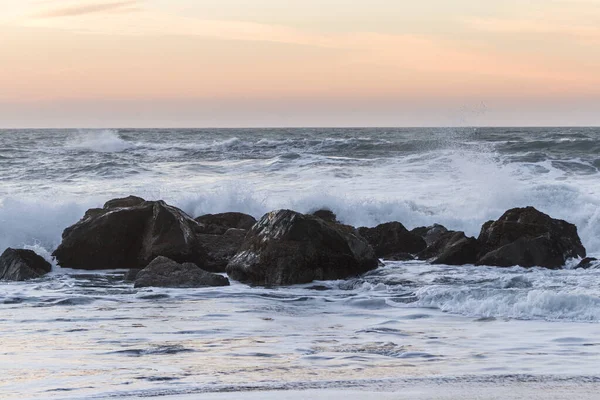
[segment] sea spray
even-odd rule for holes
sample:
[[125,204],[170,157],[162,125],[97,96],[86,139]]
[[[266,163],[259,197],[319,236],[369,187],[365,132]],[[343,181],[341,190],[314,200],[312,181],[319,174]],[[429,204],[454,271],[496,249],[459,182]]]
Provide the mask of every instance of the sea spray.
[[117,130],[80,130],[77,134],[73,134],[68,140],[66,144],[66,149],[85,150],[93,152],[111,153],[116,152],[121,152],[133,148],[135,145],[121,138]]

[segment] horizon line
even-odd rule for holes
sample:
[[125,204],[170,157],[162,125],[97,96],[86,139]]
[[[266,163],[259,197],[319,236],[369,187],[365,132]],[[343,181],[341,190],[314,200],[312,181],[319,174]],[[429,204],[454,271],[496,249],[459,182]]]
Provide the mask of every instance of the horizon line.
[[200,129],[224,130],[243,129],[253,130],[262,129],[444,129],[453,128],[476,129],[503,128],[600,128],[600,125],[450,125],[428,126],[331,126],[312,126],[227,126],[223,127],[207,126],[167,126],[128,127],[126,126],[118,127],[22,127],[13,128],[7,127],[0,127],[0,131],[17,130],[135,130],[148,129],[152,130],[167,129],[193,130]]

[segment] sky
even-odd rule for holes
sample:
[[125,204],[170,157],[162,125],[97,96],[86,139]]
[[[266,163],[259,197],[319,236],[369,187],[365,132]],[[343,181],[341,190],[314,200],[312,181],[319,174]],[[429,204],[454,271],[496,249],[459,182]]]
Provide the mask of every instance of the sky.
[[208,127],[353,126],[600,126],[600,0],[179,0],[0,0],[0,128]]

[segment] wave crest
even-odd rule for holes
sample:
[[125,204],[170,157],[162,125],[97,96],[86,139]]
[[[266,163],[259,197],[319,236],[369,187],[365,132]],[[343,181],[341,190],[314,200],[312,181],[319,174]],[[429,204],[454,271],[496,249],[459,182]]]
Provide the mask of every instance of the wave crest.
[[80,131],[69,139],[66,146],[71,149],[105,153],[121,152],[133,148],[135,145],[121,138],[116,130],[101,130],[99,131]]

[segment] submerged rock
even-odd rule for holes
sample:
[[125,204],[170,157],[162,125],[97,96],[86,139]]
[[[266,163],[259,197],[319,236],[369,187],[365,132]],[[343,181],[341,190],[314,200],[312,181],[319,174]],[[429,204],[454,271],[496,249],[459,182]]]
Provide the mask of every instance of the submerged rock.
[[377,257],[388,259],[392,259],[398,255],[407,253],[412,254],[418,253],[426,248],[426,243],[423,238],[409,231],[399,222],[388,222],[377,226],[373,228],[360,227],[358,230],[361,236],[365,238],[374,249]]
[[196,218],[195,221],[200,224],[199,228],[197,232],[204,234],[213,234],[220,235],[226,233],[230,228],[248,230],[256,223],[256,219],[250,215],[237,212],[226,212],[228,213],[212,214],[207,214]]
[[284,285],[310,282],[314,280],[323,280],[342,279],[360,274],[378,267],[378,261],[371,246],[351,227],[333,223],[312,215],[305,215],[289,210],[281,210],[268,213],[249,231],[240,250],[228,264],[227,272],[231,279],[262,285]]
[[165,256],[179,262],[193,262],[202,267],[206,259],[206,253],[196,234],[199,224],[182,211],[161,201],[141,201],[131,196],[124,199],[117,199],[107,202],[103,209],[94,209],[86,214],[79,222],[63,231],[63,241],[53,254],[61,267],[90,270],[142,268],[159,255]]
[[600,265],[600,261],[596,258],[592,257],[587,257],[583,259],[582,259],[574,269],[586,269]]
[[42,257],[31,250],[7,248],[0,257],[0,280],[13,281],[22,281],[37,278],[43,276],[51,271],[51,264]]
[[524,267],[531,267],[536,266],[550,268],[559,268],[563,266],[568,258],[585,257],[586,252],[578,235],[576,226],[563,220],[554,219],[532,207],[508,209],[497,221],[489,221],[484,224],[478,239],[481,249],[477,265],[485,265],[505,267],[518,265]]
[[224,272],[228,263],[238,251],[243,243],[247,232],[247,230],[231,228],[221,235],[205,234],[198,234],[198,237],[207,251],[207,257],[206,262],[203,268],[208,271],[215,272]]
[[193,263],[186,263],[180,264],[166,257],[160,256],[154,259],[147,267],[138,272],[135,280],[134,287],[158,287],[181,288],[192,288],[218,286],[229,286],[229,281],[226,277],[208,272],[203,270]]
[[467,264],[473,264],[477,261],[477,257],[479,252],[479,245],[476,239],[471,237],[467,237],[462,231],[448,231],[442,232],[438,229],[437,239],[430,244],[427,248],[417,256],[421,259],[425,259],[429,260],[434,264],[462,265]]

